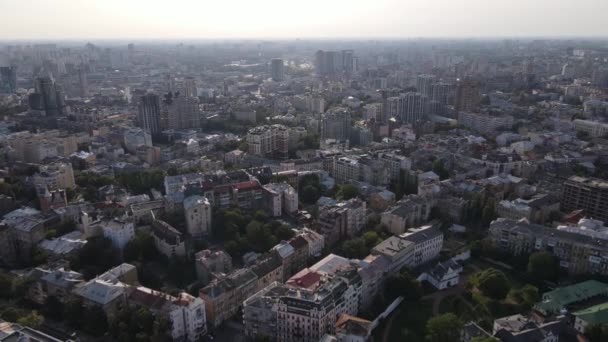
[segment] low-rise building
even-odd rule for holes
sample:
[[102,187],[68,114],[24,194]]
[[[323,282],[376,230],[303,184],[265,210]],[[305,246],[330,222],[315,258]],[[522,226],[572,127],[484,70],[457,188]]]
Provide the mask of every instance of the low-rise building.
[[297,212],[299,203],[298,198],[298,194],[294,188],[287,183],[272,183],[263,186],[264,191],[264,195],[266,198],[267,207],[272,216],[276,217],[280,216],[284,213],[288,215],[292,215]]
[[253,271],[247,268],[243,268],[235,271],[221,278],[212,280],[211,283],[200,290],[199,295],[205,303],[207,318],[208,323],[215,329],[223,322],[236,314],[243,304],[243,301],[255,293],[255,289],[257,277]]
[[173,256],[186,256],[186,250],[185,241],[183,237],[183,234],[164,221],[160,220],[154,220],[152,223],[152,236],[155,242],[155,245],[158,251],[169,258]]
[[504,251],[516,255],[528,254],[538,251],[547,251],[559,259],[561,267],[573,274],[592,273],[608,274],[608,254],[607,247],[608,241],[597,239],[587,235],[552,228],[535,224],[531,224],[525,220],[518,221],[500,218],[491,223],[489,231],[489,238],[495,246]]
[[401,200],[382,214],[381,219],[382,224],[386,225],[391,233],[398,235],[404,233],[409,227],[414,227],[427,221],[435,201],[434,199],[415,195],[411,195]]
[[210,250],[208,249],[200,251],[195,254],[195,267],[197,276],[199,280],[206,284],[210,282],[214,278],[214,274],[222,274],[229,273],[232,269],[232,257],[223,250]]

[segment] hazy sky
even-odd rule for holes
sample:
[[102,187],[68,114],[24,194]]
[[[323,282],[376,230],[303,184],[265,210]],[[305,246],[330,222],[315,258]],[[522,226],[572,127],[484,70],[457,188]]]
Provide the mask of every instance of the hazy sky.
[[46,0],[0,0],[0,39],[121,38],[275,38],[388,37],[392,38],[423,37],[569,36],[608,36],[608,0],[298,0]]

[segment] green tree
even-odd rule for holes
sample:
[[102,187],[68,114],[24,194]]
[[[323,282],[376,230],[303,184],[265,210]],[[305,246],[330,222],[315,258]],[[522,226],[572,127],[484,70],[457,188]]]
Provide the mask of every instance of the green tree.
[[63,316],[66,321],[71,327],[79,329],[82,328],[82,323],[83,319],[84,309],[82,301],[79,299],[73,298],[75,299],[70,299],[65,303]]
[[488,226],[496,217],[496,210],[494,201],[488,201],[483,208],[481,220],[484,226]]
[[81,271],[86,279],[90,279],[119,264],[120,262],[120,256],[114,249],[110,240],[102,236],[87,238],[87,242],[79,252],[77,257],[71,259],[70,262],[73,268]]
[[343,256],[350,258],[362,258],[369,254],[369,248],[367,248],[365,241],[361,238],[356,238],[354,239],[346,240],[342,245]]
[[528,284],[523,287],[519,289],[515,289],[510,292],[509,297],[513,298],[516,302],[520,304],[529,309],[539,300],[539,293],[538,288],[532,285]]
[[450,177],[449,171],[445,168],[444,161],[440,159],[437,159],[433,164],[433,172],[437,174],[440,178],[440,180],[444,180]]
[[357,197],[359,193],[359,190],[354,185],[350,184],[344,184],[340,186],[337,194],[337,198],[341,200],[348,200]]
[[385,298],[390,301],[392,301],[402,295],[406,301],[417,301],[421,297],[423,293],[421,285],[419,281],[413,278],[410,274],[405,271],[403,271],[397,274],[391,274],[387,279],[385,285]]
[[19,318],[19,313],[17,309],[11,306],[8,306],[1,309],[0,310],[0,318],[7,321],[12,322],[16,322]]
[[44,322],[44,317],[41,315],[36,311],[32,311],[27,315],[22,317],[17,320],[17,323],[21,325],[30,327],[34,329],[38,329]]
[[92,335],[96,336],[100,336],[104,334],[108,329],[107,317],[105,313],[101,307],[97,306],[91,306],[84,309],[83,326],[83,330]]
[[505,298],[509,291],[510,285],[508,279],[503,272],[493,268],[489,268],[476,274],[471,280],[476,287],[482,292],[484,296],[497,300],[500,300]]
[[300,199],[303,203],[308,204],[313,204],[317,201],[321,194],[321,186],[320,181],[318,176],[314,174],[310,174],[302,177],[299,182],[298,187],[298,191],[300,195]]
[[65,309],[63,304],[57,297],[53,296],[48,296],[45,301],[44,308],[44,312],[46,316],[52,317],[55,319],[61,320]]
[[364,233],[362,237],[365,242],[366,247],[370,249],[374,247],[378,244],[380,239],[379,238],[378,233],[374,231],[368,231]]
[[527,267],[527,270],[530,275],[539,281],[553,281],[557,278],[559,265],[557,260],[552,254],[542,251],[544,252],[537,252],[530,255]]
[[585,335],[589,338],[590,342],[597,342],[608,341],[608,324],[604,323],[605,324],[591,324],[585,328]]
[[12,294],[13,294],[12,287],[13,287],[12,278],[6,274],[2,273],[0,273],[0,298],[11,298]]
[[430,319],[427,323],[427,331],[426,340],[430,342],[460,342],[460,332],[463,326],[462,322],[454,313],[448,313],[446,314],[440,315]]
[[314,204],[320,197],[320,193],[317,187],[315,187],[312,185],[307,185],[302,190],[300,199],[301,199],[303,203],[308,204]]
[[277,243],[276,237],[271,233],[269,225],[264,225],[257,221],[252,221],[247,225],[246,229],[247,235],[247,239],[255,251],[260,252],[264,252],[268,250]]

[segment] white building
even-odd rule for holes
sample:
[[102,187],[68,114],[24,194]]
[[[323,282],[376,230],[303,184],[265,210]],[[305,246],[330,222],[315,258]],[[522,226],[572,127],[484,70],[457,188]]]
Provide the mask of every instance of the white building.
[[124,221],[116,218],[114,219],[105,221],[101,221],[97,224],[101,228],[103,236],[111,240],[114,247],[122,250],[127,243],[134,237],[135,233],[134,224],[131,222]]
[[289,142],[289,130],[286,126],[278,124],[270,126],[259,126],[249,130],[246,138],[248,149],[248,153],[254,155],[265,155],[275,153],[275,152],[286,156],[288,152]]
[[183,341],[194,342],[199,341],[201,337],[207,333],[206,318],[205,305],[204,301],[200,298],[192,296],[184,292],[183,291],[173,303],[169,316],[171,329],[171,336],[174,341]]
[[308,228],[303,228],[298,235],[300,235],[308,242],[309,252],[309,256],[314,257],[318,257],[322,255],[323,250],[325,246],[324,240],[324,236]]
[[591,137],[601,137],[608,136],[608,123],[596,122],[598,121],[584,120],[577,119],[573,121],[575,130],[581,132],[585,132]]
[[286,183],[272,183],[264,186],[264,192],[267,199],[268,208],[270,209],[272,216],[276,217],[281,216],[283,212],[290,216],[298,211],[298,194],[293,187]]
[[152,141],[150,133],[138,128],[133,127],[125,130],[123,137],[124,137],[124,142],[125,148],[129,153],[135,154],[139,146],[152,146]]
[[443,234],[438,227],[428,225],[411,229],[400,235],[390,237],[379,244],[372,249],[372,254],[377,255],[383,255],[391,261],[390,271],[399,271],[402,267],[415,268],[428,262],[438,257],[443,245]]
[[561,225],[556,228],[559,230],[589,236],[595,239],[608,240],[608,227],[605,226],[603,222],[599,220],[589,219],[580,219],[576,226],[568,225]]
[[457,262],[450,259],[446,262],[442,263],[439,263],[429,271],[422,274],[417,278],[420,281],[427,280],[432,286],[439,290],[441,290],[458,285],[460,280],[460,274],[463,270],[463,267]]
[[211,205],[208,199],[202,196],[194,195],[184,199],[184,213],[186,221],[187,232],[193,237],[198,238],[202,236],[207,235],[211,232],[212,216],[212,210]]

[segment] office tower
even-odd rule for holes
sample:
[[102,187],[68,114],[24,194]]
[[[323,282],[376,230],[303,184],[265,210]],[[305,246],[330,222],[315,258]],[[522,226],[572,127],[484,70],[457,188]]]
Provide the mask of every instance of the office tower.
[[158,95],[154,94],[146,94],[140,98],[138,107],[138,111],[137,122],[139,127],[148,132],[152,135],[156,135],[162,132],[160,121],[160,100]]
[[422,74],[424,75],[418,75],[416,81],[416,87],[418,92],[422,94],[422,95],[430,98],[432,95],[432,87],[437,81],[437,77],[433,75],[426,75]]
[[30,94],[28,101],[31,109],[44,111],[47,116],[63,115],[65,104],[61,90],[55,83],[53,79],[49,77],[40,77],[35,80],[34,88],[36,93]]
[[574,77],[575,71],[574,65],[573,65],[569,63],[565,63],[562,68],[561,75],[565,77],[570,78]]
[[349,139],[350,135],[351,118],[350,114],[347,110],[343,109],[338,109],[333,111],[325,113],[322,117],[321,128],[321,140],[330,139],[334,139],[340,141],[344,141]]
[[457,82],[456,88],[455,109],[457,112],[462,111],[468,111],[475,112],[479,106],[480,102],[480,98],[479,87],[477,82],[470,79],[464,79]]
[[403,123],[413,124],[419,122],[425,115],[425,109],[427,102],[427,97],[419,93],[410,92],[399,95],[398,106],[398,117],[401,121]]
[[17,66],[4,66],[0,68],[0,93],[6,93],[8,94],[15,93],[17,88],[17,81],[16,74]]
[[568,179],[563,185],[561,203],[561,210],[567,213],[576,210],[583,209],[586,217],[602,221],[608,225],[608,182],[604,180],[595,178],[588,178],[573,176]]
[[608,88],[608,67],[599,67],[601,68],[597,68],[593,71],[592,78],[592,84],[599,87]]
[[320,50],[315,53],[315,67],[317,75],[322,76],[330,76],[342,73],[346,73],[348,74],[356,71],[357,65],[357,59],[354,55],[354,50],[330,51],[326,51]]
[[454,99],[454,93],[455,89],[453,84],[440,82],[432,85],[432,94],[430,97],[432,101],[435,101],[443,105],[449,105],[453,103]]
[[195,79],[191,77],[186,77],[183,84],[184,91],[184,95],[187,97],[197,97],[198,93]]
[[345,73],[350,74],[356,71],[356,59],[354,55],[354,51],[352,50],[344,50],[341,52],[342,60],[342,66]]
[[85,71],[83,67],[82,66],[78,69],[79,85],[79,89],[80,97],[88,97],[88,87],[87,76]]
[[271,76],[274,81],[283,81],[284,79],[284,63],[282,59],[276,58],[271,60]]
[[183,129],[200,128],[200,118],[199,99],[196,97],[189,97],[176,95],[169,100],[167,104],[168,118],[168,127],[171,129]]

